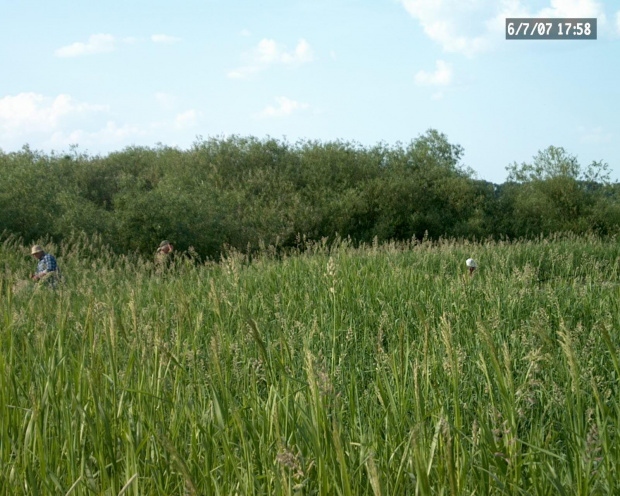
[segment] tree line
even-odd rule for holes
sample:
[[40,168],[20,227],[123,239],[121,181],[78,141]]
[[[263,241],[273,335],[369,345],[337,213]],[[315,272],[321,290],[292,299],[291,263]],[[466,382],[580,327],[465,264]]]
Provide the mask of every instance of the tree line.
[[498,237],[530,237],[558,232],[613,234],[620,230],[620,185],[609,181],[609,165],[596,161],[586,167],[561,147],[550,147],[539,152],[530,163],[508,165],[508,181],[498,185],[479,179],[462,164],[463,147],[450,143],[445,135],[432,129],[407,144],[379,144],[368,147],[345,141],[320,142],[307,140],[294,143],[268,138],[238,137],[199,139],[187,151],[161,145],[156,147],[130,147],[104,156],[90,155],[72,147],[69,154],[46,154],[24,146],[20,151],[0,154],[0,231],[20,236],[27,242],[47,238],[58,242],[75,232],[98,235],[117,252],[152,253],[162,239],[169,239],[181,250],[193,249],[201,257],[217,257],[225,245],[244,251],[262,245],[297,246],[302,238],[350,237],[353,243],[443,236],[475,238]]

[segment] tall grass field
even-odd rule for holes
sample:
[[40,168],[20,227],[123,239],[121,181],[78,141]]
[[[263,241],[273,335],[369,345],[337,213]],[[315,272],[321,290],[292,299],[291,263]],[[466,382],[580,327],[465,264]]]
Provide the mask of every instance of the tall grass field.
[[[149,259],[115,255],[92,238],[47,245],[68,281],[56,290],[25,282],[36,265],[25,246],[10,238],[0,245],[0,494],[117,495],[565,495],[620,494],[619,392],[620,386],[620,245],[617,239],[565,236],[527,241],[431,241],[353,247],[344,242],[307,244],[303,250],[283,256],[268,248],[250,257],[232,251],[218,264],[180,257],[162,274]],[[480,268],[469,278],[464,260],[475,258]]]

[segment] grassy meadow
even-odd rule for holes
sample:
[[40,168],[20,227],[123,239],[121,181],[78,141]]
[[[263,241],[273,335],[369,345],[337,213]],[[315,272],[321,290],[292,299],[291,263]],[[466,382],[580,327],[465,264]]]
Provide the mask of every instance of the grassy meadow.
[[[575,495],[620,493],[619,393],[620,367],[620,244],[613,238],[558,236],[530,241],[431,241],[351,247],[346,242],[309,244],[302,251],[282,257],[268,248],[251,258],[232,251],[218,264],[179,258],[165,274],[157,274],[151,260],[113,254],[94,239],[66,241],[61,247],[48,244],[68,282],[57,292],[23,282],[36,264],[19,243],[9,238],[0,247],[0,494],[149,495],[319,494],[324,495]],[[466,275],[465,259],[475,257],[480,267],[472,278]]]

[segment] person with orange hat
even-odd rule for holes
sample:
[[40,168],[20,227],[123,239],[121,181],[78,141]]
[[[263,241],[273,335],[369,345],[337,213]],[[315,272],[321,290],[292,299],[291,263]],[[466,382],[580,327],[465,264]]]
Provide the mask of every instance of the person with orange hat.
[[34,245],[31,249],[31,255],[38,260],[37,268],[35,273],[31,275],[31,279],[36,282],[44,281],[54,287],[57,280],[58,280],[60,275],[56,259],[53,255],[46,253],[40,245]]

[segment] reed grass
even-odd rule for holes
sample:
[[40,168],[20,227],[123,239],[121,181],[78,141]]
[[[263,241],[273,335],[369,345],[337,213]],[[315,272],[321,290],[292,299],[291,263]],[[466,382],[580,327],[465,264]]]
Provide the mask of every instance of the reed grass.
[[[303,251],[282,257],[267,249],[252,257],[231,251],[218,264],[179,259],[166,274],[158,275],[151,261],[131,256],[115,256],[95,239],[76,238],[60,246],[50,246],[68,281],[57,291],[21,284],[34,264],[18,241],[8,237],[0,247],[0,494],[129,495],[160,494],[386,495],[493,494],[527,495],[619,494],[619,445],[620,247],[616,240],[565,235],[528,241],[431,241],[352,247],[347,242],[306,244]],[[481,265],[471,279],[463,262],[472,255]]]

